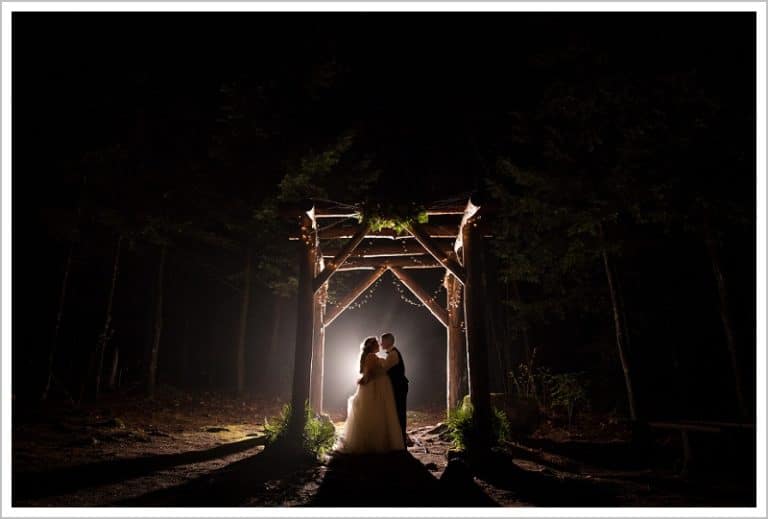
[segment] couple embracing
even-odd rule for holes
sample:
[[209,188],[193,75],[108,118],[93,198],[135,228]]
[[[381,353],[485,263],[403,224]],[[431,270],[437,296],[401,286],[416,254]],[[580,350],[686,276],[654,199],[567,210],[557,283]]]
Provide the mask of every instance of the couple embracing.
[[[338,447],[339,452],[354,454],[377,453],[405,450],[408,440],[406,433],[406,401],[408,389],[408,380],[405,376],[405,368],[401,354],[394,346],[395,339],[391,333],[386,333],[381,336],[381,342],[375,337],[367,337],[361,345],[359,368],[361,374],[355,394],[348,399],[346,427]],[[386,355],[383,359],[378,354],[381,349]]]

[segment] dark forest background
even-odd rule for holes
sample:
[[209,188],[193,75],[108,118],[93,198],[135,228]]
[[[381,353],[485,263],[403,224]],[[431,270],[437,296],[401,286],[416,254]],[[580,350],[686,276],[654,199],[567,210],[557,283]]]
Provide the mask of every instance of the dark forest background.
[[[639,414],[647,418],[732,419],[754,416],[755,346],[755,16],[743,13],[13,13],[13,389],[16,400],[38,400],[51,380],[48,398],[93,398],[97,390],[143,391],[147,387],[153,344],[158,348],[157,384],[189,390],[238,391],[286,400],[289,396],[293,360],[295,243],[287,241],[292,225],[279,216],[278,205],[307,197],[351,203],[367,200],[432,202],[465,197],[474,190],[484,189],[499,209],[488,221],[495,234],[488,244],[492,390],[504,391],[508,375],[536,349],[535,363],[554,372],[583,372],[593,409],[627,416],[627,399],[604,260],[609,257],[621,299],[621,319]],[[365,335],[393,331],[408,362],[411,407],[444,405],[445,397],[445,332],[426,310],[407,304],[388,273],[363,305],[347,312],[327,331],[326,407],[339,408],[353,390],[358,343]],[[236,359],[247,256],[252,269],[245,341],[245,386],[238,388]],[[332,295],[355,281],[356,273],[340,273],[331,280]],[[433,272],[416,274],[428,291],[440,290],[441,275]],[[739,406],[730,352],[736,355],[744,406]],[[111,291],[118,240],[119,274]],[[158,336],[157,301],[162,293],[161,330]],[[111,292],[114,296],[110,322],[104,324]]]

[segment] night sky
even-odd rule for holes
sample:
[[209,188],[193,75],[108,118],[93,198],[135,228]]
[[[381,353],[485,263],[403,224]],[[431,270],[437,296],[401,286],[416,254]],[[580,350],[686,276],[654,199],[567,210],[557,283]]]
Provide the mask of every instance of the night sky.
[[[273,196],[287,165],[311,151],[325,149],[348,131],[355,135],[351,161],[339,164],[337,194],[357,175],[356,165],[366,161],[381,172],[373,190],[381,199],[429,202],[464,195],[482,186],[500,157],[511,157],[524,168],[546,165],[543,139],[515,137],[517,114],[535,113],[555,91],[571,88],[573,97],[591,91],[595,76],[630,91],[659,91],[685,77],[686,87],[715,99],[723,115],[720,140],[684,156],[658,155],[654,163],[681,163],[680,185],[715,186],[751,216],[751,221],[729,229],[722,253],[745,380],[753,389],[755,329],[754,286],[754,15],[747,13],[116,13],[14,13],[13,18],[13,221],[14,393],[33,394],[41,376],[36,369],[50,342],[68,243],[57,229],[57,214],[71,214],[75,207],[117,207],[128,221],[139,221],[164,193],[200,184],[224,199],[216,209],[229,210],[227,198],[253,206]],[[733,401],[711,269],[701,242],[681,234],[665,235],[638,228],[631,253],[621,264],[636,357],[639,392],[650,415],[712,418],[732,415]],[[172,385],[231,390],[239,296],[219,280],[238,271],[241,257],[229,251],[197,244],[181,248],[169,258],[165,336],[159,378]],[[393,331],[407,360],[412,383],[410,406],[443,406],[445,382],[444,331],[426,310],[403,303],[387,273],[371,299],[360,309],[347,311],[327,332],[326,398],[330,407],[339,407],[354,388],[357,347],[365,335]],[[114,243],[111,232],[98,224],[84,224],[75,257],[57,364],[66,384],[77,384],[83,358],[99,332]],[[615,357],[609,306],[588,321],[576,314],[536,330],[541,362],[560,370],[594,370],[595,406],[621,409],[621,373]],[[126,379],[139,379],[150,334],[156,248],[140,240],[123,261],[115,309],[113,340],[126,352]],[[256,368],[248,383],[255,392],[287,395],[290,385],[295,303],[287,303],[288,320],[280,327],[281,351],[268,353],[275,300],[257,272],[248,335],[248,362]],[[746,157],[735,170],[719,152],[724,140]],[[430,293],[442,280],[437,272],[417,274]],[[199,208],[184,209],[195,221],[205,221],[207,213]],[[191,341],[190,357],[180,358],[181,345]],[[279,370],[266,365],[277,354]],[[82,175],[88,175],[88,190],[82,190]]]

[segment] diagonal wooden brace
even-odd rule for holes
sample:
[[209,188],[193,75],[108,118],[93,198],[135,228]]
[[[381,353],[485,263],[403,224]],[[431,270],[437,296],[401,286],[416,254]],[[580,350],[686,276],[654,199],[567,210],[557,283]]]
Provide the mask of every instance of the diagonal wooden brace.
[[330,311],[325,316],[323,326],[326,327],[332,323],[339,316],[361,295],[379,278],[386,272],[387,267],[382,265],[363,280],[355,287]]
[[324,269],[313,279],[313,289],[315,292],[327,282],[336,271],[350,256],[365,237],[370,227],[368,224],[363,224],[354,236],[346,243],[335,257],[327,262]]
[[448,315],[446,309],[443,308],[423,290],[413,278],[402,269],[398,267],[389,266],[389,270],[420,300],[435,317],[440,322],[446,327],[448,326]]
[[422,227],[417,223],[413,223],[408,226],[408,230],[411,234],[424,248],[429,253],[464,285],[466,276],[464,269],[457,261],[446,254],[443,248],[438,245]]

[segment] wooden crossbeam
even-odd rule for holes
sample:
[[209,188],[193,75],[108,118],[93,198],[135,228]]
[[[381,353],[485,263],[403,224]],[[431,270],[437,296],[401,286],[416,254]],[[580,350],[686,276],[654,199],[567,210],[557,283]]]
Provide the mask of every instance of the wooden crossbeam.
[[369,225],[361,225],[351,239],[347,242],[333,259],[328,261],[323,269],[313,280],[313,288],[315,292],[326,283],[337,270],[350,256],[364,238],[369,229]]
[[465,273],[463,267],[454,258],[450,256],[433,240],[428,231],[421,225],[417,223],[413,223],[408,226],[408,230],[419,243],[439,262],[463,284],[465,283]]
[[353,209],[325,208],[321,208],[317,210],[316,217],[319,218],[324,218],[328,219],[333,218],[354,218],[358,217],[359,213]]
[[[316,207],[316,218],[350,218],[359,217],[359,212],[352,207],[331,206],[327,207]],[[459,216],[463,214],[465,204],[461,203],[451,203],[427,208],[426,212],[428,216],[448,216],[455,215]]]
[[[319,230],[319,239],[341,239],[352,238],[358,233],[362,226],[360,225],[339,225]],[[431,237],[436,238],[455,239],[457,236],[458,228],[454,225],[433,225],[425,224],[420,227]],[[398,235],[394,230],[388,229],[384,229],[377,231],[368,231],[363,238],[378,239],[389,239],[393,240],[408,239],[412,238],[410,234]],[[296,232],[289,235],[289,240],[297,240],[299,236]]]
[[[428,255],[428,251],[419,244],[413,240],[398,240],[397,242],[385,240],[376,240],[373,245],[360,244],[351,257],[365,258],[415,256]],[[438,245],[446,255],[452,250],[452,242],[444,240],[439,240]],[[329,258],[335,257],[340,252],[338,248],[323,249],[323,256]]]
[[[345,204],[331,204],[327,202],[317,201],[310,199],[302,203],[313,203],[315,210],[315,218],[320,219],[349,218],[359,218],[360,214],[358,209],[351,205]],[[464,214],[466,204],[463,202],[452,202],[428,207],[425,212],[429,216],[460,216]],[[284,204],[279,207],[279,213],[285,217],[294,217],[299,216],[305,211],[302,204]]]
[[331,310],[327,312],[324,319],[323,326],[327,327],[340,315],[378,279],[387,271],[387,266],[380,266],[355,287]]
[[442,205],[438,207],[431,207],[426,210],[427,216],[440,216],[459,215],[463,214],[464,207],[462,203],[456,204]]
[[385,258],[359,258],[351,257],[344,264],[336,270],[338,271],[369,270],[374,270],[382,265],[391,266],[407,269],[432,269],[443,268],[445,267],[430,256],[424,256],[412,257],[400,257],[387,259]]
[[438,304],[414,279],[401,268],[389,266],[389,269],[427,308],[444,326],[448,327],[448,318],[447,311]]

